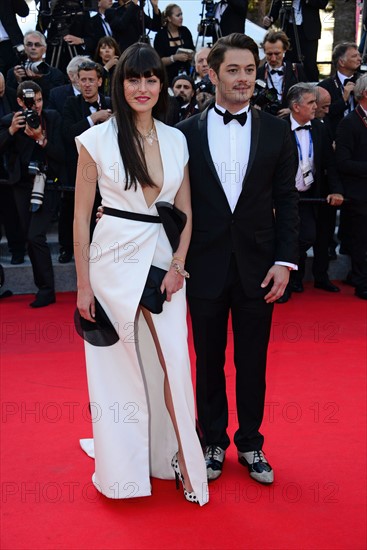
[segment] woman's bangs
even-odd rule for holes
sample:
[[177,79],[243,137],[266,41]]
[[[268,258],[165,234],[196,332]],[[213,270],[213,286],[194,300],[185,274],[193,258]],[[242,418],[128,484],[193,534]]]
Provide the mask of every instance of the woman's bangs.
[[141,76],[148,78],[153,75],[157,77],[162,83],[164,79],[164,75],[161,61],[154,49],[147,46],[136,51],[131,55],[128,56],[124,65],[124,79],[129,78],[140,78]]

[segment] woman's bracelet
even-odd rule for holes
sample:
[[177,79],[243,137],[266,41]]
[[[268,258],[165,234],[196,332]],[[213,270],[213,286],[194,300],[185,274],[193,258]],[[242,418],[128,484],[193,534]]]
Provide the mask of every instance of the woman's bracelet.
[[172,64],[175,63],[174,57],[172,54],[170,57],[170,60]]
[[190,278],[190,274],[183,268],[177,263],[174,261],[172,261],[171,265],[174,269],[176,273],[177,274],[181,275],[184,278]]
[[185,260],[182,258],[175,256],[172,258],[172,262],[176,261],[180,261],[181,262],[184,264],[185,264]]

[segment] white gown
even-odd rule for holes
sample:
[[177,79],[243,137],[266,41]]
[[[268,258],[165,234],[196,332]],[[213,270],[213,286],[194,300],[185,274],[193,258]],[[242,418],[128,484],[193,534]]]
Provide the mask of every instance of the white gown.
[[[94,440],[81,440],[81,446],[89,455],[95,457],[95,472],[92,479],[97,489],[109,498],[125,498],[151,495],[150,476],[166,479],[175,479],[170,462],[178,447],[176,436],[164,401],[163,384],[164,376],[151,335],[143,316],[138,311],[139,302],[151,264],[169,270],[172,254],[172,250],[161,224],[141,222],[104,215],[94,231],[90,254],[90,280],[94,293],[119,332],[120,340],[111,347],[95,347],[85,342],[88,384],[91,406]],[[172,203],[183,179],[184,167],[188,160],[186,140],[180,131],[155,121],[164,173],[163,185],[157,200],[148,208],[141,188],[125,190],[124,170],[118,147],[115,121],[113,117],[109,121],[89,129],[76,139],[77,147],[84,146],[98,166],[98,184],[104,206],[150,215],[158,215],[155,203],[160,200]],[[164,358],[184,455],[190,480],[201,506],[208,501],[206,469],[202,451],[195,429],[195,410],[187,342],[186,307],[185,288],[173,295],[171,302],[164,302],[163,312],[152,317]]]

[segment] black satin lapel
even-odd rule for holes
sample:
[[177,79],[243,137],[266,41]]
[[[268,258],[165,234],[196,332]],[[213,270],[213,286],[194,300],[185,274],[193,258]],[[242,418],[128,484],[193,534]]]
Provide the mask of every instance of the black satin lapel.
[[244,178],[243,182],[242,187],[243,188],[246,182],[248,176],[250,172],[256,155],[258,146],[260,131],[260,116],[258,110],[252,107],[251,108],[252,119],[251,122],[251,139],[249,159],[247,169]]
[[207,119],[208,109],[205,109],[199,118],[198,123],[198,127],[200,139],[201,150],[208,165],[215,179],[218,184],[222,188],[221,182],[220,182],[217,171],[210,153],[208,141],[207,128]]

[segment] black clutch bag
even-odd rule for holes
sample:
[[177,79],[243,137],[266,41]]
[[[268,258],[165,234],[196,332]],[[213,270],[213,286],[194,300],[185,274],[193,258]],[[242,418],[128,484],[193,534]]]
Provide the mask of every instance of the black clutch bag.
[[113,325],[96,297],[95,300],[95,322],[88,321],[80,315],[79,310],[76,308],[74,315],[74,322],[77,333],[86,341],[94,346],[110,346],[114,344],[119,340],[119,336]]
[[152,313],[158,314],[162,312],[163,308],[163,304],[166,299],[166,292],[162,293],[160,289],[163,279],[168,271],[162,269],[155,266],[151,266],[148,275],[146,283],[140,301],[141,305]]

